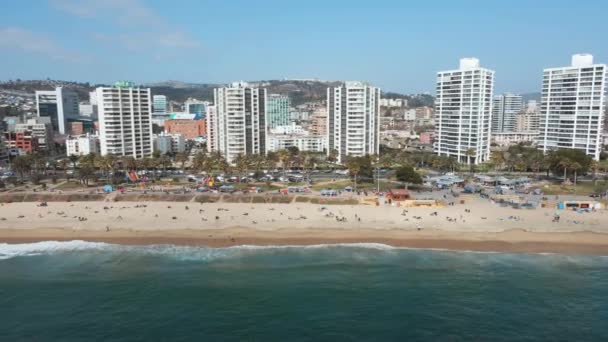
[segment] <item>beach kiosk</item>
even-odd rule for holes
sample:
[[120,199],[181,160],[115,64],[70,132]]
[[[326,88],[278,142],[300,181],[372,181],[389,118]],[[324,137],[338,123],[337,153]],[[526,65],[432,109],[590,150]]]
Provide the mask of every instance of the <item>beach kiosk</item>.
[[388,199],[388,204],[392,204],[394,202],[400,202],[412,199],[410,192],[406,189],[391,189],[386,195],[387,201]]

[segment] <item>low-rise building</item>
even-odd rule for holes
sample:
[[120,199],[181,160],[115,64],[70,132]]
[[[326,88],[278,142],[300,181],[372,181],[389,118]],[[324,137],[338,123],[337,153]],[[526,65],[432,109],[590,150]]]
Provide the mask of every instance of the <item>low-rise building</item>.
[[15,124],[15,132],[20,133],[31,132],[32,137],[37,140],[36,150],[38,149],[43,150],[52,151],[54,146],[53,135],[53,131],[51,122],[51,118],[47,117],[39,117],[32,119],[28,119],[25,123]]
[[327,136],[315,136],[303,134],[292,134],[288,135],[268,135],[269,151],[276,151],[286,149],[292,147],[297,147],[299,151],[320,152],[324,152],[327,148]]
[[510,132],[492,133],[492,142],[500,146],[507,146],[514,145],[520,143],[525,143],[527,142],[534,143],[538,136],[538,131],[524,131],[522,132]]
[[419,136],[419,140],[421,144],[433,144],[434,140],[434,132],[421,132]]
[[297,125],[293,123],[289,125],[284,125],[273,127],[275,128],[270,129],[270,133],[273,134],[280,135],[301,134],[308,134],[305,129],[301,126]]
[[185,140],[183,135],[179,134],[171,134],[163,133],[158,135],[154,135],[154,145],[155,151],[157,151],[162,155],[172,153],[179,153],[185,151]]
[[197,120],[187,120],[177,119],[175,120],[167,120],[164,122],[165,132],[169,134],[180,134],[186,139],[196,139],[194,138],[207,135],[206,124],[205,119]]
[[379,102],[381,107],[390,107],[394,108],[399,107],[403,107],[407,106],[407,100],[403,99],[395,99],[382,98]]
[[72,155],[76,155],[80,156],[83,155],[87,155],[91,153],[100,153],[100,144],[99,137],[95,135],[90,135],[86,135],[70,137],[66,140],[66,153],[68,156]]
[[4,141],[5,145],[8,150],[14,150],[18,151],[18,154],[29,154],[34,152],[38,150],[38,139],[34,137],[32,131],[11,132],[9,131],[4,133]]

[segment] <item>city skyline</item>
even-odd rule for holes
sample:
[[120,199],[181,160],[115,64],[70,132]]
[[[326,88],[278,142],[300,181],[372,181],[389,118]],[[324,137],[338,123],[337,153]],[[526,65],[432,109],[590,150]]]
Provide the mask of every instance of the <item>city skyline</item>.
[[[6,3],[0,17],[0,47],[4,62],[0,70],[0,79],[59,79],[108,84],[117,79],[132,79],[138,83],[173,80],[197,83],[228,83],[232,81],[295,78],[316,78],[328,80],[365,80],[385,90],[403,93],[433,92],[435,71],[453,69],[455,60],[465,57],[477,57],[496,73],[496,92],[528,93],[540,91],[543,68],[566,64],[569,56],[575,53],[592,53],[599,62],[608,60],[608,47],[601,44],[601,17],[603,2],[585,1],[598,9],[579,17],[570,17],[567,23],[551,19],[570,12],[570,3],[563,1],[533,3],[517,1],[506,4],[436,1],[426,4],[402,4],[392,0],[346,6],[345,2],[293,4],[282,6],[277,1],[263,1],[252,7],[240,2],[220,3],[185,1],[171,5],[163,1],[116,0],[100,3],[93,1],[49,0],[30,7],[27,2]],[[231,13],[230,19],[213,13]]]

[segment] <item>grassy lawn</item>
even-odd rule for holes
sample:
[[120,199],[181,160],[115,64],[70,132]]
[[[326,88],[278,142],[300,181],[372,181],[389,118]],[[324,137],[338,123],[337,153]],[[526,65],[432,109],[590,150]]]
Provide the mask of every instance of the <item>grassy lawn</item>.
[[[355,187],[354,181],[348,180],[337,180],[335,181],[319,182],[313,185],[311,189],[318,191],[325,189],[339,190],[343,190],[347,186]],[[403,185],[401,183],[392,181],[380,180],[380,190],[383,191],[394,188],[403,188]],[[356,187],[360,190],[373,190],[377,189],[378,185],[376,182],[358,182]]]
[[283,188],[273,184],[267,185],[266,183],[260,182],[256,182],[258,183],[222,183],[226,185],[230,185],[234,186],[235,190],[243,190],[247,189],[251,187],[259,187],[264,191],[274,191]]
[[80,182],[71,180],[72,181],[68,181],[62,184],[58,184],[55,188],[57,190],[74,190],[84,188],[86,187],[82,184]]
[[601,191],[605,191],[608,187],[608,182],[602,181],[597,181],[597,185],[592,182],[582,182],[577,184],[576,187],[572,185],[552,184],[542,188],[541,189],[545,194],[550,195],[589,195]]

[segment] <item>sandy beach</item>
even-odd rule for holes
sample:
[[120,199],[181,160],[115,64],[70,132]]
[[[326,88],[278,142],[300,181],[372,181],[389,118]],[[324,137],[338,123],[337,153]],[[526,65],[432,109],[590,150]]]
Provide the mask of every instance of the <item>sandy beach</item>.
[[581,214],[571,211],[560,211],[561,219],[559,223],[551,222],[555,209],[520,210],[501,207],[484,200],[476,200],[464,205],[449,206],[444,208],[405,208],[387,206],[379,207],[360,205],[322,205],[306,203],[277,204],[166,202],[49,202],[47,207],[34,202],[5,203],[0,206],[0,241],[11,243],[51,240],[83,240],[127,244],[159,244],[204,245],[215,247],[239,245],[302,245],[344,243],[379,243],[402,247],[486,251],[530,252],[548,252],[608,255],[608,212],[604,210]]

